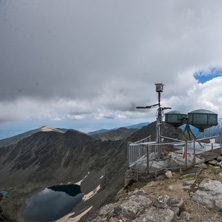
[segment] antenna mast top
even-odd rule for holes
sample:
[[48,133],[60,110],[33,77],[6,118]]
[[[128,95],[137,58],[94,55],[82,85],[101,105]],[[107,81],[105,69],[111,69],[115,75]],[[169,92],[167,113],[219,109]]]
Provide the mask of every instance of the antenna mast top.
[[[162,115],[162,111],[166,109],[171,109],[171,107],[161,107],[160,101],[161,99],[161,92],[163,92],[163,88],[164,84],[160,83],[156,83],[155,86],[156,84],[156,92],[158,92],[158,104],[156,104],[149,106],[141,107],[137,107],[135,108],[144,109],[149,109],[153,107],[158,106],[158,112],[156,124],[156,141],[158,144],[161,143],[161,131]],[[161,146],[158,145],[158,158],[160,158],[162,154]]]
[[163,88],[164,84],[160,83],[156,83],[155,86],[156,84],[156,92],[163,92]]

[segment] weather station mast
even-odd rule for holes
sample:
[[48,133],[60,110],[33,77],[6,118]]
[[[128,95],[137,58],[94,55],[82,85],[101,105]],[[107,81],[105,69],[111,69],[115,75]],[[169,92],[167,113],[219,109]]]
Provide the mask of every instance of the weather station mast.
[[[156,143],[158,144],[162,143],[161,142],[161,131],[162,119],[163,111],[166,109],[171,109],[171,107],[162,107],[161,104],[161,92],[163,92],[163,88],[164,84],[160,83],[156,83],[156,91],[158,94],[158,103],[150,106],[140,107],[135,107],[138,109],[149,109],[157,106],[158,107],[157,111],[156,126]],[[162,150],[160,145],[158,145],[157,148],[158,159],[160,159],[162,155]]]

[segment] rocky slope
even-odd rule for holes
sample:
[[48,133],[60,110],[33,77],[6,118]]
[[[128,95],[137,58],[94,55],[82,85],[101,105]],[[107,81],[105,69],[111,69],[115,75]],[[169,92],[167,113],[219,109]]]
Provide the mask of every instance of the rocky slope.
[[1,147],[0,160],[0,180],[1,188],[9,192],[2,204],[3,211],[13,219],[18,219],[18,221],[24,221],[21,216],[25,206],[25,199],[35,193],[51,185],[62,184],[75,183],[81,180],[86,176],[81,185],[82,193],[88,194],[100,185],[100,192],[92,198],[80,204],[82,208],[93,205],[96,210],[104,201],[109,201],[113,195],[123,184],[122,176],[126,168],[126,143],[123,141],[112,141],[102,142],[89,135],[75,131],[67,131],[66,133],[48,132],[42,132],[36,133],[29,137],[22,140],[16,144],[6,147]]
[[118,128],[120,129],[113,130],[106,132],[95,134],[93,134],[93,136],[103,141],[108,140],[117,140],[124,139],[130,136],[137,131],[139,130],[137,129],[133,129],[135,128],[130,129],[124,128]]
[[[149,135],[151,135],[151,139],[154,140],[156,140],[156,122],[153,122],[146,126],[145,126],[140,130],[139,130],[133,134],[128,138],[130,142],[131,141],[137,141],[142,139],[148,136]],[[161,135],[173,138],[178,138],[181,132],[182,134],[182,129],[178,128],[176,128],[164,122],[162,124],[161,131]]]
[[[69,130],[64,133],[52,131],[48,132],[41,132],[35,133],[28,137],[21,140],[16,144],[1,148],[0,157],[0,179],[1,189],[9,191],[1,205],[4,213],[13,219],[20,221],[25,221],[22,217],[22,213],[25,207],[25,200],[32,195],[49,186],[61,184],[76,183],[81,184],[81,189],[84,194],[83,201],[74,208],[75,213],[73,213],[69,216],[74,217],[83,212],[90,209],[89,213],[81,219],[82,221],[94,214],[98,208],[109,202],[114,200],[115,194],[124,186],[124,175],[127,168],[127,139],[115,141],[103,141],[87,134],[72,130]],[[130,141],[133,138],[138,139],[140,134],[147,136],[153,129],[152,123],[150,126],[143,128],[130,137]],[[167,125],[166,135],[170,134],[173,130],[176,137],[181,133],[180,129],[176,132]],[[151,126],[152,130],[149,129]]]
[[217,161],[213,161],[206,164],[197,165],[193,168],[185,171],[181,174],[177,172],[168,172],[164,175],[159,176],[157,179],[150,182],[138,182],[133,184],[127,189],[123,189],[118,193],[116,202],[106,205],[99,210],[93,221],[96,222],[105,222],[129,221],[138,222],[142,221],[151,222],[155,222],[159,221],[164,222],[178,221],[207,222],[218,222],[222,221],[222,170],[222,157],[220,156]]

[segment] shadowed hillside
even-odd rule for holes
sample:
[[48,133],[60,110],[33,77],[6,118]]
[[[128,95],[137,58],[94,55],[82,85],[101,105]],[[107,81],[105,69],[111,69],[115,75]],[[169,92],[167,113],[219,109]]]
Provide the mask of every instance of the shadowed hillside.
[[[127,145],[128,139],[124,139],[116,141],[109,140],[103,141],[90,135],[73,130],[69,130],[65,133],[55,132],[39,132],[21,140],[16,144],[6,147],[2,147],[0,154],[0,182],[2,189],[8,191],[8,195],[2,201],[1,205],[3,212],[11,218],[20,221],[24,221],[21,215],[25,207],[25,199],[47,187],[55,185],[72,183],[73,184],[82,181],[81,186],[82,191],[86,198],[88,193],[92,192],[98,188],[98,192],[91,198],[87,198],[75,207],[76,216],[83,210],[93,206],[92,210],[84,217],[87,217],[95,212],[100,207],[114,200],[115,194],[123,187],[124,181],[124,175],[127,168]],[[155,122],[139,130],[129,137],[129,141],[135,141],[144,138],[151,134],[155,139]],[[181,131],[167,124],[163,124],[163,135],[172,136],[177,137]]]
[[93,134],[93,136],[103,141],[108,140],[118,140],[123,139],[128,137],[137,131],[139,129],[133,129],[135,128],[130,129],[124,128],[118,128],[120,129],[113,130],[106,132],[95,134]]
[[[134,142],[142,139],[150,135],[151,135],[152,142],[156,140],[156,122],[153,122],[146,126],[145,126],[140,130],[139,130],[132,135],[128,138],[129,141]],[[164,122],[162,124],[161,131],[161,135],[177,139],[178,137],[182,132],[182,129],[178,128],[176,128]]]

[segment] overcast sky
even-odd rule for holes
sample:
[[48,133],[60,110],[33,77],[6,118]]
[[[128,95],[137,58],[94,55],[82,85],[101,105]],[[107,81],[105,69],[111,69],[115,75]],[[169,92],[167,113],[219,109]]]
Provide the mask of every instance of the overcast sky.
[[0,0],[0,127],[11,126],[30,122],[39,124],[73,128],[88,131],[94,129],[104,128],[155,120],[156,110],[142,111],[135,110],[135,106],[156,104],[157,96],[154,83],[161,82],[165,84],[162,96],[162,105],[171,106],[173,110],[187,112],[201,108],[212,110],[222,116],[222,92],[221,88],[222,80],[221,74],[222,66],[222,1],[196,0],[107,0]]

